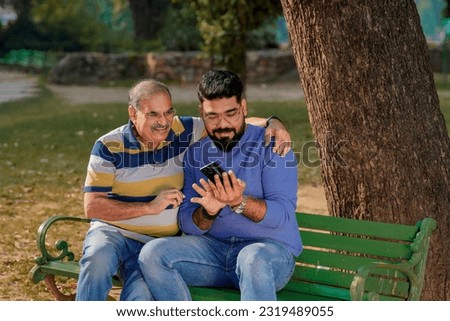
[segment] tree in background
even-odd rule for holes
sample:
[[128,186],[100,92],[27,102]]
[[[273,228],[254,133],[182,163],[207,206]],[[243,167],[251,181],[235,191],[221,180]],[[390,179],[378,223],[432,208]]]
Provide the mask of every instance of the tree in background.
[[[250,31],[258,28],[271,17],[275,17],[281,13],[281,6],[279,1],[263,0],[265,1],[227,0],[208,1],[204,0],[194,0],[189,2],[197,16],[198,28],[203,39],[203,44],[202,49],[208,57],[212,58],[216,67],[222,67],[235,72],[245,81],[246,77],[246,62],[247,36]],[[178,2],[182,0],[172,0]]]
[[159,32],[163,27],[168,9],[170,4],[170,0],[128,0],[133,19],[135,39],[140,40],[155,40],[158,36]]
[[413,0],[404,1],[378,0],[369,2],[356,0],[315,0],[307,1],[281,0],[288,27],[291,43],[307,104],[313,132],[320,147],[321,170],[329,211],[334,216],[412,224],[426,217],[434,217],[439,226],[432,239],[422,300],[450,300],[450,294],[450,145],[450,140],[440,108],[428,54],[428,49],[420,24],[418,12]]
[[74,0],[61,2],[61,0],[35,0],[32,11],[34,21],[47,42],[54,43],[57,47],[51,49],[62,51],[94,50],[101,47],[103,41],[108,32],[106,26],[96,21],[96,17],[99,16],[99,11],[95,7],[91,9],[88,5],[89,0]]
[[118,51],[124,48],[132,48],[134,44],[132,37],[131,17],[127,6],[120,6],[126,0],[20,0],[14,1],[0,0],[0,4],[11,4],[18,15],[18,19],[4,30],[1,34],[0,50],[4,52],[14,49],[31,49],[61,51]]
[[171,3],[166,16],[166,21],[160,32],[161,41],[166,50],[188,51],[195,50],[200,50],[202,39],[197,27],[197,18],[189,3],[183,2],[177,2],[175,3]]
[[13,22],[10,26],[1,32],[0,37],[0,52],[6,52],[12,49],[21,48],[28,49],[39,45],[42,36],[32,19],[32,8],[33,0],[0,0],[0,5],[11,5],[17,15],[17,20]]
[[245,81],[245,59],[247,48],[258,49],[276,46],[275,17],[281,15],[281,4],[277,1],[260,1],[247,3],[243,0],[223,1],[207,1],[199,0],[186,2],[178,0],[26,0],[0,0],[0,4],[14,5],[14,9],[19,13],[19,19],[12,25],[0,31],[0,50],[5,53],[13,49],[32,49],[62,51],[89,51],[116,52],[126,50],[148,51],[157,50],[204,50],[205,56],[213,58],[216,67],[222,67],[233,70],[242,75]]

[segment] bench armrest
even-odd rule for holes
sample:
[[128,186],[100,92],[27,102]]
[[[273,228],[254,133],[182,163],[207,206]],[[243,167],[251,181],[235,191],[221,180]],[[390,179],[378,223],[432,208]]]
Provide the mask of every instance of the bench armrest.
[[[375,262],[369,265],[359,268],[353,280],[350,288],[350,292],[352,300],[364,300],[365,284],[367,277],[378,269],[390,269],[399,271],[404,273],[409,280],[410,284],[408,300],[419,300],[422,289],[427,258],[431,235],[437,224],[435,220],[431,218],[426,218],[418,223],[419,230],[410,246],[412,253],[412,255],[408,262],[400,263],[396,264],[392,263]],[[377,300],[379,297],[379,293],[369,292],[368,297],[369,300]]]
[[47,249],[46,244],[46,238],[49,230],[53,224],[59,221],[73,221],[77,222],[90,223],[90,219],[80,217],[60,216],[54,216],[49,218],[42,223],[38,229],[36,241],[38,250],[40,251],[41,255],[35,259],[36,264],[41,265],[49,261],[55,261],[62,260],[66,258],[70,261],[74,260],[74,254],[68,250],[68,243],[64,240],[59,240],[55,243],[55,247],[60,253],[56,256],[51,255]]
[[[364,300],[365,290],[365,283],[368,277],[377,270],[382,269],[389,269],[399,271],[405,274],[409,280],[410,284],[410,292],[408,300],[413,299],[412,296],[416,291],[412,291],[420,286],[420,282],[418,276],[413,271],[411,264],[405,263],[393,264],[381,262],[375,262],[371,264],[366,266],[360,267],[354,277],[350,287],[350,295],[352,300],[359,301]],[[367,300],[379,300],[380,294],[372,291],[367,293]]]

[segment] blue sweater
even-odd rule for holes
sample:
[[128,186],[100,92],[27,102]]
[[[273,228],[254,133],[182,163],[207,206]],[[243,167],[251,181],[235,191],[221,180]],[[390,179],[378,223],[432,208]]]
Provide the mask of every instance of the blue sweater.
[[[184,187],[183,192],[186,196],[179,210],[179,220],[182,231],[187,234],[198,235],[208,235],[217,239],[225,240],[235,237],[248,240],[259,239],[270,239],[283,243],[295,257],[301,253],[302,244],[295,215],[297,196],[297,163],[294,155],[291,150],[284,158],[272,152],[273,143],[267,147],[263,146],[265,129],[247,124],[245,132],[238,144],[230,152],[224,152],[217,148],[209,137],[205,138],[190,146],[186,153],[184,160]],[[193,197],[198,197],[197,193],[192,187],[193,183],[199,183],[200,178],[206,178],[198,169],[212,161],[217,161],[225,171],[232,169],[238,178],[242,179],[246,184],[245,194],[256,198],[265,200],[267,208],[265,216],[260,222],[254,222],[242,215],[234,213],[228,205],[222,211],[209,230],[202,230],[193,223],[192,214],[200,205],[189,201]]]

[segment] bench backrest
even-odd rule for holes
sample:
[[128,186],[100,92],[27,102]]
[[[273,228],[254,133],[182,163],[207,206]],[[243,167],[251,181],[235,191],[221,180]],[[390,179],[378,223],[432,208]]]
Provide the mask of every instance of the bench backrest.
[[[355,276],[359,270],[364,273],[361,267],[375,265],[379,262],[395,265],[396,269],[386,265],[375,270],[367,270],[367,278],[365,282],[364,297],[358,299],[366,299],[371,295],[371,291],[382,294],[376,299],[387,300],[400,300],[411,299],[411,295],[420,296],[422,280],[415,280],[411,285],[411,275],[402,271],[415,270],[418,278],[423,278],[423,273],[428,247],[428,243],[417,237],[423,222],[419,222],[416,226],[402,225],[326,216],[297,213],[297,218],[304,247],[302,254],[297,258],[297,266],[292,280],[285,290],[311,295],[310,300],[324,299],[324,293],[331,300],[350,300],[350,289]],[[398,270],[398,262],[403,269]]]

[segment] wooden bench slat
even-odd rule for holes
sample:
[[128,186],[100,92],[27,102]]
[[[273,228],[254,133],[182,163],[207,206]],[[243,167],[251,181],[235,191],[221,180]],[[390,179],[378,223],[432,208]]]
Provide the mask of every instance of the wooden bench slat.
[[[320,269],[304,266],[299,266],[294,270],[293,281],[302,281],[327,285],[345,288],[350,288],[351,283],[355,274],[353,273],[347,273],[341,270],[340,271]],[[380,293],[389,296],[393,296],[401,298],[407,298],[409,289],[409,283],[401,279],[394,280],[393,278],[377,277],[369,277],[366,282],[366,287],[367,291],[380,291]]]
[[[279,300],[290,301],[300,301],[313,300],[317,301],[340,300],[350,300],[348,289],[304,282],[290,282],[286,287],[277,294]],[[193,300],[212,301],[240,301],[240,292],[233,289],[218,288],[198,287],[189,287]],[[380,297],[380,299],[387,300],[401,300],[401,298],[388,296],[385,295]]]
[[304,245],[321,248],[339,250],[384,257],[408,259],[412,256],[412,252],[408,244],[404,244],[379,240],[358,238],[339,235],[327,234],[308,231],[303,231],[301,235]]
[[306,293],[314,295],[319,295],[323,297],[329,298],[329,300],[350,300],[350,293],[348,289],[330,286],[322,284],[304,282],[300,281],[294,282],[289,282],[284,289],[293,292]]
[[284,289],[276,294],[279,301],[328,301],[332,300],[328,297],[326,297],[321,295],[317,295],[309,293],[303,293],[287,291],[288,290]]
[[[352,256],[344,254],[330,252],[314,251],[316,250],[305,249],[302,253],[296,260],[298,262],[307,264],[315,266],[320,269],[332,268],[352,271],[355,272],[362,266],[368,265],[375,260],[371,259],[373,258],[358,256]],[[393,262],[385,259],[376,259],[377,262],[391,263]],[[377,273],[381,274],[388,273],[388,271],[380,269]],[[401,274],[399,277],[403,277]]]
[[240,292],[232,289],[219,288],[197,287],[189,287],[191,295],[194,300],[215,301],[240,301]]
[[[217,289],[213,288],[197,287],[189,287],[193,300],[206,301],[240,301],[240,292],[236,290],[230,289],[219,288]],[[278,300],[285,301],[328,301],[332,298],[318,294],[307,293],[294,291],[285,288],[278,292],[277,295]]]
[[[302,293],[306,293],[321,296],[325,299],[330,301],[335,300],[346,301],[351,300],[350,293],[347,288],[343,288],[314,283],[310,283],[306,282],[297,281],[295,282],[289,282],[284,289],[291,292],[293,296],[301,296]],[[401,301],[405,299],[400,297],[389,295],[380,295],[379,300],[392,300]]]
[[330,231],[346,233],[358,235],[363,235],[375,237],[395,240],[412,241],[417,233],[419,228],[416,226],[378,222],[359,220],[328,216],[302,213],[297,213],[297,219],[300,229],[309,228],[319,229],[325,231]]

